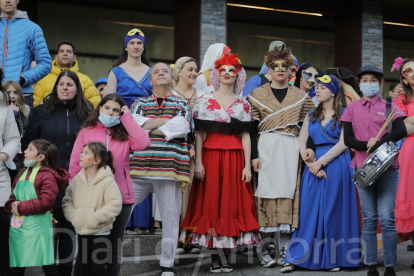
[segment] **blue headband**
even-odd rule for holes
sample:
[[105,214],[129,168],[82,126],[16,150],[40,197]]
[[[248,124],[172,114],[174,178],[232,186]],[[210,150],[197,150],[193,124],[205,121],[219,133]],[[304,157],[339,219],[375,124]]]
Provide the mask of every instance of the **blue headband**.
[[318,84],[322,84],[326,86],[333,94],[337,95],[339,91],[339,84],[337,80],[334,76],[330,75],[324,75],[323,77],[319,77],[318,80]]
[[136,28],[131,30],[126,34],[124,41],[124,48],[126,48],[128,42],[132,39],[136,38],[140,39],[143,43],[145,46],[145,37],[144,33],[140,30]]

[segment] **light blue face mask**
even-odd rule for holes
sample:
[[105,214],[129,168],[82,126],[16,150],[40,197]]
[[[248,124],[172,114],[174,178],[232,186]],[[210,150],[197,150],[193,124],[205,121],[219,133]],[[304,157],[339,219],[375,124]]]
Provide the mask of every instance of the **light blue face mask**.
[[360,85],[360,89],[364,96],[371,98],[379,93],[379,83],[361,83]]
[[101,123],[108,128],[109,128],[113,126],[117,125],[121,123],[120,120],[120,116],[111,116],[104,114],[101,113],[98,118]]
[[13,161],[13,160],[8,159],[7,161],[3,163],[4,162],[0,162],[0,166],[5,167],[11,170],[16,170],[16,166],[14,162]]
[[28,168],[34,167],[35,163],[36,165],[37,159],[42,155],[40,155],[34,160],[32,160],[24,161],[24,166]]

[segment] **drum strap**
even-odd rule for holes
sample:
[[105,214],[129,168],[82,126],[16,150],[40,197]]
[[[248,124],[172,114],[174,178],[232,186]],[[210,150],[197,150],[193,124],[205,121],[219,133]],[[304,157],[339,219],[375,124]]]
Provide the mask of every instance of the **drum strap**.
[[[386,102],[386,117],[387,119],[390,115],[392,110],[392,107],[391,102]],[[388,134],[390,134],[392,130],[392,123],[389,123],[387,127]]]

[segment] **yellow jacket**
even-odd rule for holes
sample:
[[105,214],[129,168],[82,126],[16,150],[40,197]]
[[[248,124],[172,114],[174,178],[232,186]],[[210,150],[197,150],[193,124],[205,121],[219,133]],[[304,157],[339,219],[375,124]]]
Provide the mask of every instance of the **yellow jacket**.
[[[34,102],[34,106],[38,106],[42,102],[46,96],[52,92],[54,86],[58,76],[63,70],[68,70],[65,68],[59,68],[58,63],[54,59],[51,72],[45,77],[37,83],[34,89],[34,96],[33,94]],[[98,105],[101,100],[98,92],[91,79],[87,76],[79,72],[78,61],[76,61],[74,66],[68,69],[77,74],[80,80],[82,88],[85,98],[91,102],[95,107]]]

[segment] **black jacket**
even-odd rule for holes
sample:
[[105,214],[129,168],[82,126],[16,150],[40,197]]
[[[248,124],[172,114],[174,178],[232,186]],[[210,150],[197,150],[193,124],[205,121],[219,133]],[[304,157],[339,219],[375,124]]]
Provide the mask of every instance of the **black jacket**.
[[[76,100],[72,100],[65,104],[62,102],[58,102],[55,106],[54,113],[48,114],[45,111],[44,105],[40,105],[34,108],[29,117],[29,123],[21,141],[22,145],[22,151],[25,151],[32,140],[40,138],[47,140],[55,145],[58,150],[58,167],[62,168],[68,171],[70,160],[72,150],[79,130],[83,124],[87,117],[80,119],[77,116]],[[61,201],[65,193],[66,188],[59,192],[55,205],[56,208],[61,208]]]

